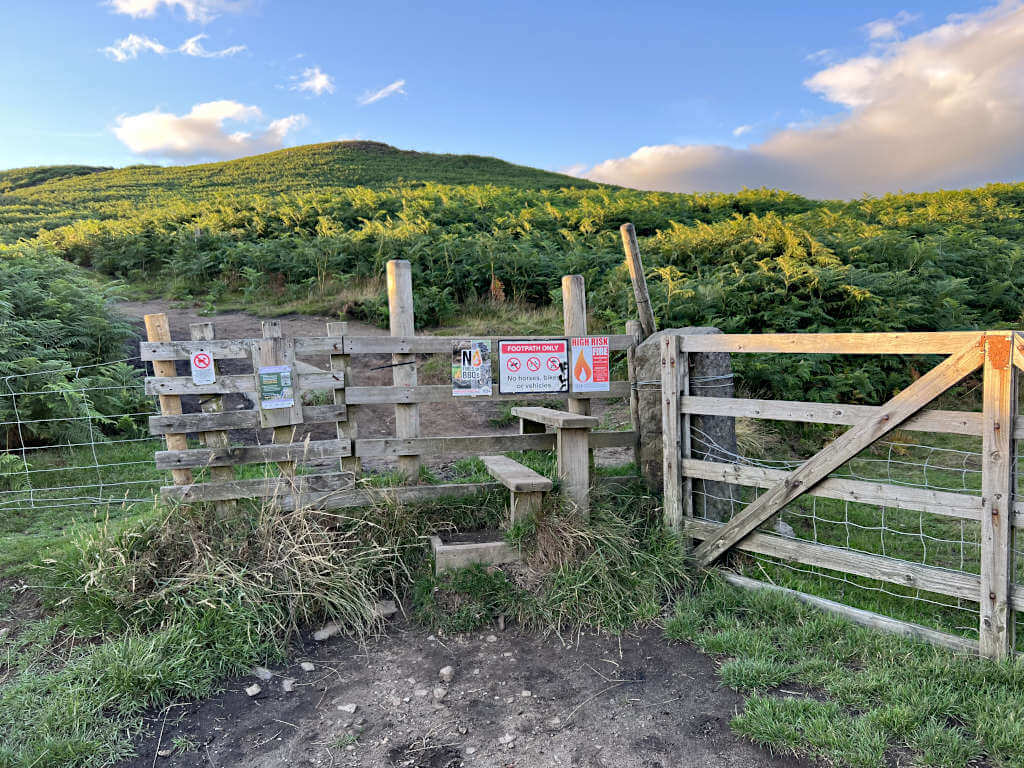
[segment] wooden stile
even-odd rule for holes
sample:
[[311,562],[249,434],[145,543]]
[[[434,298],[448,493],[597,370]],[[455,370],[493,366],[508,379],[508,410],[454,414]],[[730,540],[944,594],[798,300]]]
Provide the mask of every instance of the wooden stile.
[[633,447],[634,461],[639,468],[640,464],[640,431],[639,392],[634,384],[637,380],[636,347],[640,342],[642,337],[642,329],[638,320],[630,320],[626,322],[626,333],[635,340],[627,349],[627,373],[630,384],[629,399],[631,426],[637,435],[637,439]]
[[[410,337],[415,335],[414,305],[410,262],[402,260],[392,260],[387,263],[387,287],[391,336]],[[401,438],[419,438],[420,429],[419,407],[414,403],[395,404],[396,437]],[[415,387],[417,383],[417,367],[415,354],[393,354],[392,359],[393,384],[397,387]],[[412,484],[418,482],[420,466],[419,456],[401,456],[398,461],[398,468]]]
[[[144,315],[144,321],[149,342],[171,342],[171,335],[166,313]],[[182,413],[180,397],[172,395],[159,395],[159,402],[161,413],[166,416],[176,416]],[[187,436],[182,433],[166,433],[165,438],[168,451],[178,451],[188,449]],[[172,377],[177,375],[174,361],[155,360],[152,364],[155,376]],[[175,485],[186,485],[192,483],[192,474],[189,469],[172,469],[172,477]]]

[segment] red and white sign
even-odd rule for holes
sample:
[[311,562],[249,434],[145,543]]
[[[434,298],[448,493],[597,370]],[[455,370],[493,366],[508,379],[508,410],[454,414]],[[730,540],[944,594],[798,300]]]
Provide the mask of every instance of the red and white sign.
[[499,362],[499,393],[555,393],[568,391],[568,342],[565,338],[539,341],[527,340],[502,340],[498,342]]
[[579,337],[571,339],[570,369],[573,392],[599,392],[610,391],[609,337]]
[[191,367],[191,376],[195,385],[209,385],[215,383],[215,371],[212,356],[206,352],[200,351],[192,354],[190,359]]

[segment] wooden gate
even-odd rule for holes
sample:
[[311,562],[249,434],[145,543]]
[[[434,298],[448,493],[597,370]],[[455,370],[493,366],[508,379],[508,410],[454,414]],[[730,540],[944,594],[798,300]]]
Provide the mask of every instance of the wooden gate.
[[[1021,598],[1012,591],[1013,527],[1021,522],[1021,510],[1013,501],[1014,438],[1024,436],[1016,424],[1016,378],[1024,356],[1024,341],[1011,331],[981,332],[666,336],[661,351],[663,403],[665,505],[666,523],[701,541],[692,554],[700,566],[708,566],[732,547],[979,602],[979,653],[996,659],[1006,656],[1013,649],[1014,610],[1021,610]],[[881,407],[688,396],[688,355],[693,352],[839,354],[948,355],[944,360]],[[755,531],[784,507],[803,495],[881,503],[981,523],[981,573],[976,575]],[[829,477],[839,467],[895,428],[978,436],[982,437],[982,479],[980,496]],[[791,472],[691,459],[690,414],[719,415],[850,425],[850,429]],[[725,523],[693,519],[692,479],[697,477],[768,489]],[[983,368],[983,412],[923,410],[932,400],[979,368]]]

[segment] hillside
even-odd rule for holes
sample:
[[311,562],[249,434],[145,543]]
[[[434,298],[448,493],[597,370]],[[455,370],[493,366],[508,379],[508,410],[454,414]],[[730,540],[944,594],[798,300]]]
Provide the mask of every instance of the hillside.
[[[379,142],[347,141],[302,146],[224,162],[185,166],[138,165],[120,169],[101,169],[82,166],[60,166],[22,169],[0,172],[0,191],[18,191],[14,200],[6,200],[0,215],[0,242],[10,242],[35,232],[40,227],[48,228],[82,217],[110,218],[125,215],[124,203],[156,205],[179,199],[198,200],[242,193],[273,195],[294,192],[308,192],[327,188],[364,186],[374,188],[390,185],[429,182],[454,185],[489,184],[536,190],[566,187],[591,188],[599,186],[586,180],[514,164],[494,158],[469,155],[437,154],[401,150]],[[7,176],[12,180],[9,190],[3,188]]]
[[110,168],[79,165],[60,165],[56,166],[42,166],[18,168],[0,171],[0,194],[8,193],[17,190],[40,185],[48,182],[87,175],[101,171],[108,170]]
[[[729,194],[669,194],[601,186],[492,159],[403,152],[380,144],[353,142],[304,147],[218,164],[171,168],[137,167],[49,181],[0,197],[0,251],[27,256],[56,255],[102,275],[122,279],[139,292],[216,307],[278,307],[282,311],[340,312],[377,323],[387,317],[381,279],[387,259],[402,258],[413,262],[418,324],[439,325],[494,299],[539,306],[556,302],[561,274],[584,273],[596,328],[620,328],[633,311],[617,227],[627,220],[637,225],[658,320],[666,326],[715,325],[728,332],[917,330],[1021,326],[1024,307],[1024,184],[996,184],[977,189],[823,202],[776,190],[758,189]],[[760,358],[739,363],[748,392],[875,403],[905,384],[902,362],[845,368],[827,359],[781,362]]]

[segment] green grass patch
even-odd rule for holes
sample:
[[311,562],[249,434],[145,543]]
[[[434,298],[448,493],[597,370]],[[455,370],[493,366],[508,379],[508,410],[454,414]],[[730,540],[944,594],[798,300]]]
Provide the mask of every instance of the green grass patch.
[[[786,595],[768,591],[747,592],[712,577],[678,602],[664,632],[669,639],[691,641],[707,652],[723,658],[720,671],[722,683],[751,695],[732,723],[734,731],[772,750],[822,759],[831,764],[868,768],[889,766],[897,753],[910,753],[915,764],[934,766],[966,766],[985,761],[1002,766],[1024,766],[1024,660],[995,662],[954,654],[931,646],[877,633],[804,605]],[[823,700],[786,690],[786,686],[821,692]]]

